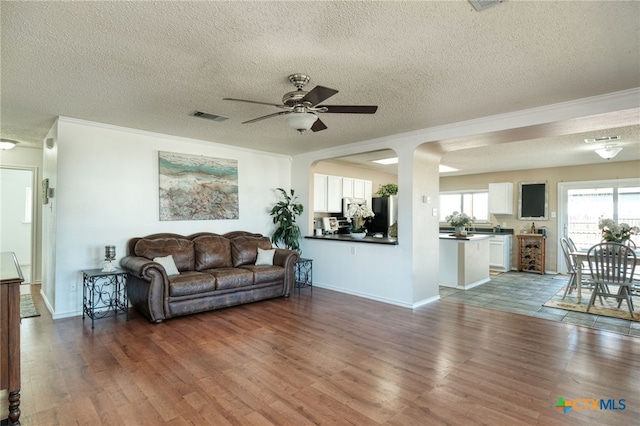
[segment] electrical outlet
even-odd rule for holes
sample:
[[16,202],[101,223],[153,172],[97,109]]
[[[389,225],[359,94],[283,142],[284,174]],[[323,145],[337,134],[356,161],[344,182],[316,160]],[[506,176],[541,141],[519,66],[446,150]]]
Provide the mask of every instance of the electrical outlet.
[[351,255],[356,255],[356,247],[351,247]]

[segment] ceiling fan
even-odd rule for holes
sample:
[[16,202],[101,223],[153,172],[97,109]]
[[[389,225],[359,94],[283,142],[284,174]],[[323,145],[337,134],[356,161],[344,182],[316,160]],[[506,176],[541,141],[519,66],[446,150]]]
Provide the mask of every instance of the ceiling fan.
[[337,93],[337,90],[318,85],[308,92],[302,89],[310,80],[309,76],[304,74],[293,74],[289,76],[289,80],[297,89],[284,95],[281,104],[231,98],[222,98],[225,100],[243,102],[273,106],[285,110],[243,122],[242,124],[247,124],[282,115],[288,115],[287,120],[290,127],[302,133],[308,130],[315,132],[327,129],[327,127],[316,114],[321,113],[364,114],[374,114],[377,110],[378,106],[330,105],[318,105]]

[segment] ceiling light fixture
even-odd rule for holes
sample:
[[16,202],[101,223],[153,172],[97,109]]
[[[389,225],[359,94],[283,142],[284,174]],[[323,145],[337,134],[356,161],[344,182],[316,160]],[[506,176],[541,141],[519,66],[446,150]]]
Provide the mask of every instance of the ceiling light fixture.
[[294,129],[301,133],[303,133],[311,129],[311,128],[318,118],[316,115],[309,113],[292,113],[287,116],[287,121],[289,126]]
[[6,139],[0,139],[0,150],[9,150],[14,148],[18,143],[17,141]]
[[398,157],[393,157],[391,158],[387,158],[376,160],[372,160],[372,162],[384,165],[397,164],[398,162]]
[[622,151],[622,150],[624,148],[607,145],[603,148],[597,149],[594,151],[601,157],[608,160],[615,157],[618,153]]

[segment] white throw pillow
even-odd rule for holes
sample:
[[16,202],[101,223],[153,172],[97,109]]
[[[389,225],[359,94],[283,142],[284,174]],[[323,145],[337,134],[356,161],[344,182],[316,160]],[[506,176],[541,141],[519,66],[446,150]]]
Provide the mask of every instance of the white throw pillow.
[[175,275],[179,275],[179,272],[177,268],[173,259],[172,255],[167,255],[169,256],[161,257],[157,257],[152,260],[162,265],[165,269],[167,275],[170,276]]
[[273,265],[273,258],[275,253],[275,249],[265,250],[258,248],[257,251],[257,258],[255,264],[256,265]]

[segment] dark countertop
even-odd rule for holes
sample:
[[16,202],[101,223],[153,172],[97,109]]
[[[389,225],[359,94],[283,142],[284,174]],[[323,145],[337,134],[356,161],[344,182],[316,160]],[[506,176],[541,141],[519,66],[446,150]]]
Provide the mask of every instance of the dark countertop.
[[440,234],[439,239],[444,240],[461,240],[474,241],[491,238],[491,235],[487,233],[470,233],[466,236],[456,236],[452,234]]
[[382,238],[377,238],[368,236],[361,240],[352,238],[349,234],[335,234],[333,235],[311,236],[304,237],[307,239],[321,240],[336,241],[341,241],[355,243],[369,243],[373,244],[394,245],[398,245],[398,241],[397,238],[386,237]]
[[[468,231],[473,234],[485,234],[508,235],[513,235],[515,230],[508,228],[501,228],[500,232],[495,232],[493,228],[472,228]],[[440,227],[440,233],[450,233],[454,232],[455,228],[451,227]]]

